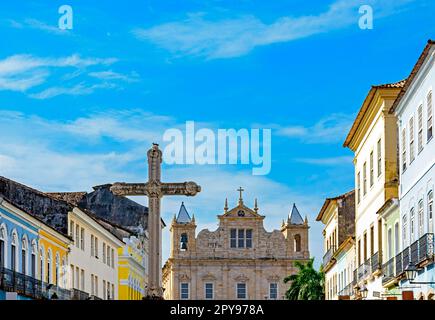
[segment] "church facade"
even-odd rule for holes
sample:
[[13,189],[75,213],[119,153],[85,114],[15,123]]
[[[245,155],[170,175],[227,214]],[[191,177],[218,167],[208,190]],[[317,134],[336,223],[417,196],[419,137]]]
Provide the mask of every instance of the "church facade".
[[296,272],[294,261],[306,262],[310,256],[308,242],[308,221],[303,219],[294,205],[286,220],[282,224],[280,230],[266,231],[263,225],[265,216],[260,215],[256,199],[254,209],[245,206],[241,195],[237,206],[229,210],[226,200],[223,214],[218,215],[219,225],[216,231],[202,230],[196,235],[196,225],[194,216],[190,217],[183,203],[177,217],[174,218],[170,227],[171,237],[171,247],[170,256],[163,268],[163,276],[164,298],[169,300],[178,299],[200,300],[204,299],[245,300],[284,299],[289,285],[282,282],[285,277]]

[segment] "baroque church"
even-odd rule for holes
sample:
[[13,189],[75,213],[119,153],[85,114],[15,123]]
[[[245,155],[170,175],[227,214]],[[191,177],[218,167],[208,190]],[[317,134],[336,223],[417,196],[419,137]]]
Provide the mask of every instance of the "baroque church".
[[284,299],[289,285],[282,282],[285,277],[296,272],[294,261],[306,262],[310,258],[308,238],[308,220],[302,218],[295,204],[280,229],[269,232],[265,230],[263,223],[265,216],[260,214],[256,198],[253,210],[246,206],[243,201],[241,192],[239,188],[240,196],[237,206],[229,210],[226,199],[223,214],[218,215],[219,225],[216,231],[202,230],[196,235],[196,228],[195,217],[191,216],[182,202],[178,215],[174,217],[170,227],[171,239],[171,246],[170,255],[163,268],[163,276],[164,298],[169,300],[178,299],[200,300],[205,299],[227,300],[232,299]]

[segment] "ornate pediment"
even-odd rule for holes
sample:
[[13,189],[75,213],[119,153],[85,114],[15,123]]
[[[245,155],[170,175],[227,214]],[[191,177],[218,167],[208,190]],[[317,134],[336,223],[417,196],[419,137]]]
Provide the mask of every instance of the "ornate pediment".
[[216,278],[211,272],[207,272],[209,273],[203,275],[202,278],[202,280],[209,281],[215,281],[216,279]]
[[189,281],[192,279],[186,274],[180,274],[178,278],[179,278],[180,281]]
[[267,277],[267,280],[271,282],[278,282],[281,278],[277,275],[269,275],[271,276]]
[[249,208],[242,203],[227,212],[222,216],[225,217],[244,218],[258,218],[263,217],[260,215],[255,211]]
[[244,274],[241,274],[234,278],[235,281],[240,282],[246,282],[250,279]]

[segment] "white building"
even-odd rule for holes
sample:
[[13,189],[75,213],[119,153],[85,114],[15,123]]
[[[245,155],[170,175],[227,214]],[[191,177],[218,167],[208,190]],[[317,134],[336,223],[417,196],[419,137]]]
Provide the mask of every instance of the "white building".
[[87,293],[91,296],[103,299],[118,299],[118,248],[124,246],[124,243],[108,229],[102,221],[94,217],[90,213],[86,213],[76,207],[68,213],[68,230],[70,237],[74,239],[74,244],[71,245],[71,251],[69,255],[70,275],[70,288],[79,294],[83,292]]
[[[402,252],[396,256],[396,265],[399,267],[395,274],[402,277],[401,286],[409,286],[409,282],[403,279],[403,271],[410,266],[418,269],[418,275],[414,281],[421,282],[435,281],[435,271],[433,262],[433,234],[434,230],[433,211],[433,198],[435,175],[435,153],[433,109],[433,94],[435,87],[435,41],[429,41],[413,69],[406,83],[390,111],[397,116],[399,139],[400,176],[400,187],[399,194],[402,237]],[[412,286],[414,298],[432,299],[434,293],[434,285],[419,284]]]
[[381,273],[382,259],[382,246],[383,230],[381,218],[376,212],[389,200],[397,196],[398,183],[397,164],[397,129],[395,116],[388,112],[404,84],[404,80],[396,83],[373,86],[365,99],[344,143],[344,147],[348,147],[354,152],[355,182],[356,201],[355,210],[356,269],[356,285],[354,289],[367,291],[367,299],[381,299],[383,290]]
[[353,272],[355,268],[355,248],[354,244],[355,226],[355,192],[352,191],[345,194],[332,198],[327,198],[318,215],[316,220],[326,224],[323,231],[324,241],[323,271],[325,272],[325,300],[349,299],[354,295],[353,284]]

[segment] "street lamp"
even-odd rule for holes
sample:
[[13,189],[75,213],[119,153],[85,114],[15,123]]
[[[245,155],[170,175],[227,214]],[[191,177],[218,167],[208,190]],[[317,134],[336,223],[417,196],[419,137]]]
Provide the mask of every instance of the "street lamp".
[[363,286],[365,287],[362,287],[359,291],[361,295],[362,299],[366,299],[368,295],[368,291],[367,287]]
[[410,281],[411,283],[417,276],[417,269],[414,264],[410,264],[405,270],[405,273],[406,279]]
[[409,279],[409,283],[412,284],[435,284],[435,282],[414,282],[413,280],[417,277],[417,273],[418,269],[417,268],[414,264],[410,264],[405,270],[405,276],[408,281]]

